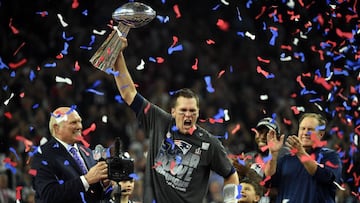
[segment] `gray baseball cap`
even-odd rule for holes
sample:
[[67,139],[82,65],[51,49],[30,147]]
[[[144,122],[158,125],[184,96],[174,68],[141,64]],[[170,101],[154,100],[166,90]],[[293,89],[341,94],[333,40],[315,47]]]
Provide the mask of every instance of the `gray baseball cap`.
[[280,129],[278,124],[274,119],[270,117],[266,117],[266,118],[261,119],[256,126],[256,129],[259,129],[265,126],[266,127],[269,129],[275,130],[274,131],[278,134],[276,135],[280,135]]

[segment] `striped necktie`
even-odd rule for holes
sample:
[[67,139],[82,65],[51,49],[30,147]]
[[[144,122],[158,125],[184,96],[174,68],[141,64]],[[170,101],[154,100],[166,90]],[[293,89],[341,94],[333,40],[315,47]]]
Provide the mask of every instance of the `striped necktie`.
[[87,173],[87,168],[86,168],[85,164],[81,158],[79,153],[78,152],[78,151],[75,147],[71,147],[69,151],[70,151],[74,159],[80,168],[82,172],[83,175]]

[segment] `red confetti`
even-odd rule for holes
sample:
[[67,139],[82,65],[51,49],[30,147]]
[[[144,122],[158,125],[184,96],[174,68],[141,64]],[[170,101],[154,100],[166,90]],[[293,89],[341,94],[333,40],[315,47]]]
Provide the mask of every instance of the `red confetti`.
[[176,3],[173,7],[173,9],[176,15],[176,18],[180,18],[181,17],[181,13],[178,5]]
[[11,18],[9,23],[9,27],[10,27],[14,35],[15,34],[19,34],[19,30],[13,26],[12,25],[12,18]]
[[175,175],[174,169],[176,165],[176,163],[173,159],[170,163],[170,173],[173,175]]
[[189,133],[191,136],[196,129],[196,127],[194,126],[189,130]]
[[162,162],[159,161],[151,168],[155,169],[153,168],[157,168],[157,167],[162,165]]
[[17,186],[16,189],[16,198],[17,200],[21,200],[21,191],[23,187],[24,186]]
[[179,41],[177,36],[173,36],[172,39],[173,37],[173,42],[171,46],[172,47],[174,47],[178,42]]
[[31,148],[31,147],[33,144],[33,142],[29,140],[22,136],[18,135],[16,137],[17,142],[18,141],[22,141],[24,143],[25,147],[25,152],[29,152]]
[[198,58],[195,58],[195,63],[196,64],[192,65],[192,69],[194,70],[198,70]]
[[360,174],[358,177],[357,175],[354,171],[353,173],[354,181],[355,185],[354,183],[355,186],[359,186],[360,178]]
[[150,104],[149,102],[146,107],[144,109],[144,114],[147,114],[148,110],[149,110],[151,105]]
[[11,160],[9,157],[5,157],[3,160],[4,163],[7,163],[11,165],[12,167],[16,167],[17,165],[17,163],[12,161]]
[[4,115],[6,118],[11,119],[12,119],[12,115],[11,112],[5,112]]
[[161,64],[162,63],[165,61],[164,58],[160,57],[156,57],[156,59],[157,63]]
[[262,182],[261,180],[260,185],[264,186],[267,181],[271,179],[271,176],[266,176],[266,177]]
[[36,176],[37,174],[37,170],[35,169],[29,169],[28,174],[32,176]]
[[18,52],[25,44],[25,42],[23,42],[13,54],[14,57]]
[[236,124],[235,128],[233,130],[232,128],[231,134],[233,135],[238,132],[241,128],[241,125],[240,124]]
[[12,69],[15,69],[25,64],[26,62],[27,64],[27,59],[23,58],[23,59],[16,63],[9,63],[9,67]]
[[295,115],[301,114],[300,113],[300,112],[296,106],[292,106],[291,109]]
[[215,44],[215,41],[211,39],[207,39],[209,40],[206,40],[206,42],[208,45],[213,44]]
[[340,37],[344,38],[351,39],[353,38],[353,34],[350,32],[344,32],[338,28],[336,30],[336,34]]
[[259,56],[258,55],[257,60],[264,63],[268,63],[266,64],[270,63],[270,60],[264,59]]
[[305,155],[301,156],[300,160],[302,163],[310,161],[315,161],[315,155],[313,154],[309,156]]
[[216,24],[219,28],[220,29],[224,31],[228,31],[229,29],[229,23],[222,19],[218,19],[217,23]]
[[255,18],[256,19],[260,18],[262,16],[266,9],[266,6],[263,6],[260,12]]
[[318,75],[315,75],[314,80],[315,83],[320,84],[328,91],[329,91],[334,87],[326,81],[325,78],[317,76]]
[[284,49],[290,51],[292,50],[292,47],[289,45],[281,45],[281,49]]
[[62,53],[59,53],[56,57],[56,59],[63,59],[63,57],[64,57]]
[[219,73],[217,78],[220,78],[225,72],[225,70],[221,70]]
[[83,136],[77,136],[76,139],[80,141],[86,148],[89,148],[90,144],[85,140]]
[[83,147],[83,146],[78,147],[81,149],[79,150],[82,150],[85,154],[85,155],[89,157],[90,155],[90,153],[84,148]]
[[78,62],[79,61],[75,61],[74,71],[79,71],[80,70],[80,66]]
[[262,74],[263,76],[267,78],[267,77],[269,74],[270,73],[264,70],[259,66],[257,66],[257,72]]
[[339,166],[332,163],[333,162],[327,161],[326,160],[325,165],[330,167],[333,168],[338,168]]
[[73,0],[72,7],[72,9],[75,9],[79,7],[79,3],[78,0]]
[[91,132],[96,130],[96,124],[94,123],[92,123],[90,127],[84,130],[83,130],[82,134],[85,136],[86,136]]
[[293,122],[289,119],[283,118],[283,123],[290,126],[292,123]]

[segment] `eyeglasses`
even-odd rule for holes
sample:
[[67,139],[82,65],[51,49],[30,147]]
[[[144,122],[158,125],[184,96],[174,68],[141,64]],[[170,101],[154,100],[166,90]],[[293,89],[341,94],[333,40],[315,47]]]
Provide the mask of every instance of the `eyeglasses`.
[[199,112],[195,109],[189,109],[191,110],[184,109],[180,109],[177,111],[179,115],[183,116],[187,115],[192,116],[196,116],[198,113]]

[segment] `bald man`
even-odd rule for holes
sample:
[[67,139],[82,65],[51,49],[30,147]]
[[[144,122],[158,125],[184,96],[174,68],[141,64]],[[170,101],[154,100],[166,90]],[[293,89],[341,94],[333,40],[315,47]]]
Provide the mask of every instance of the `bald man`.
[[52,138],[45,144],[38,149],[31,162],[31,168],[35,170],[36,174],[33,178],[33,187],[36,192],[35,199],[37,203],[57,203],[84,202],[91,203],[100,202],[100,200],[107,198],[105,191],[109,181],[107,180],[108,176],[107,165],[105,161],[96,162],[92,156],[92,151],[79,143],[82,131],[82,120],[75,108],[69,107],[59,107],[50,115],[49,128]]

